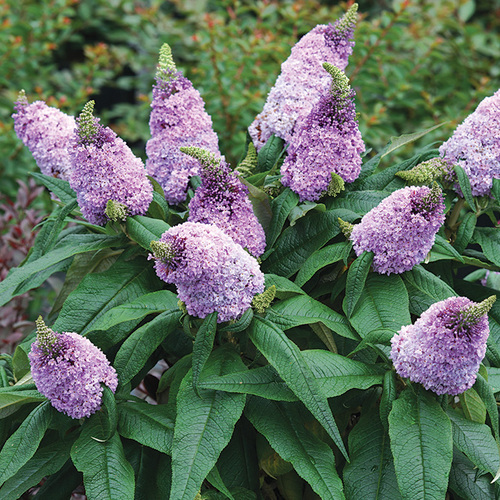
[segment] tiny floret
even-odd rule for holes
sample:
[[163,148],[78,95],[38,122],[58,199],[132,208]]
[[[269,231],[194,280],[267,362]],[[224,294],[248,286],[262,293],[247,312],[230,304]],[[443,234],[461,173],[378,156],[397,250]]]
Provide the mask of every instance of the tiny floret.
[[73,332],[56,333],[45,325],[40,316],[36,322],[37,328],[37,339],[32,345],[29,355],[33,380],[39,392],[48,398],[53,406],[59,411],[75,419],[87,417],[99,410],[101,406],[103,390],[101,384],[105,385],[115,392],[118,382],[116,371],[110,364],[103,352],[86,338]]
[[190,315],[202,318],[213,312],[218,311],[218,323],[239,318],[250,306],[254,295],[264,292],[264,276],[255,258],[250,255],[219,228],[213,225],[191,222],[187,222],[171,228],[163,234],[159,242],[151,244],[155,261],[155,269],[158,276],[165,281],[176,285],[179,299],[184,302],[187,310]]
[[423,261],[434,244],[435,236],[445,219],[443,197],[439,187],[436,183],[432,189],[426,186],[417,187],[413,186],[400,189],[394,192],[363,217],[360,223],[354,226],[350,235],[356,255],[360,255],[364,251],[370,251],[374,252],[373,270],[381,274],[398,274],[410,270],[416,265]]
[[390,355],[398,375],[420,384],[439,395],[443,394],[458,395],[469,389],[475,382],[480,364],[486,352],[486,343],[489,333],[488,319],[487,314],[497,296],[492,296],[478,304],[465,297],[452,297],[434,304],[422,314],[415,324],[403,327],[391,340],[392,348]]

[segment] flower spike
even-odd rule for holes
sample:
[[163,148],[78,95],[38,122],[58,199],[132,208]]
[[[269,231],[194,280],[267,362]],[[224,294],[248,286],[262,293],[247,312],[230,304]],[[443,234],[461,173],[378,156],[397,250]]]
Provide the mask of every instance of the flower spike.
[[176,66],[173,59],[172,52],[170,46],[165,42],[161,47],[159,53],[159,60],[157,68],[156,79],[161,80],[168,81],[173,74],[177,71]]

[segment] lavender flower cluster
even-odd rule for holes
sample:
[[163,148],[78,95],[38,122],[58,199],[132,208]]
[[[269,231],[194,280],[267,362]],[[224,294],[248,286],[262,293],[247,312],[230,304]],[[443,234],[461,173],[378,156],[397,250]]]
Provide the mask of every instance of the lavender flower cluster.
[[248,194],[248,188],[242,183],[237,174],[230,169],[225,160],[198,148],[182,148],[182,151],[200,159],[201,167],[201,185],[196,191],[189,205],[189,221],[215,225],[221,229],[235,241],[257,258],[265,251],[266,242],[264,230],[254,213]]
[[438,394],[456,395],[464,392],[474,384],[480,364],[486,352],[486,343],[489,333],[487,313],[495,299],[495,295],[478,304],[465,297],[452,297],[432,305],[413,325],[405,326],[392,338],[391,358],[399,375],[418,383]]
[[154,253],[156,273],[163,281],[176,284],[179,299],[185,303],[188,313],[194,316],[202,318],[217,310],[219,323],[237,318],[250,307],[253,296],[264,291],[264,277],[255,258],[250,255],[219,228],[213,225],[191,222],[187,222],[171,228],[162,235],[159,242],[152,242],[152,248]]
[[292,49],[291,54],[281,67],[281,72],[274,86],[269,93],[262,112],[255,119],[248,130],[258,152],[273,133],[287,142],[291,141],[297,119],[308,115],[316,102],[327,93],[330,83],[328,75],[321,70],[321,66],[325,61],[343,70],[347,66],[348,58],[352,53],[354,42],[350,41],[353,34],[356,20],[357,4],[354,4],[344,16],[333,24],[317,26],[303,37]]
[[94,345],[87,339],[73,332],[57,333],[45,326],[41,316],[37,321],[37,340],[33,343],[29,357],[33,379],[39,392],[48,398],[53,406],[58,410],[76,419],[87,417],[99,410],[101,406],[103,390],[101,384],[107,385],[114,393],[118,384],[116,372],[100,349]]
[[363,217],[360,223],[354,226],[350,238],[353,242],[356,255],[360,255],[364,251],[370,251],[374,253],[373,266],[374,271],[383,274],[401,273],[410,270],[417,264],[423,261],[434,244],[435,236],[444,221],[444,203],[440,189],[436,186],[431,189],[425,186],[419,187],[405,187],[394,192]]
[[[490,194],[493,178],[500,178],[500,89],[494,95],[486,98],[479,104],[475,111],[466,118],[457,128],[451,138],[440,146],[440,154],[448,164],[450,177],[456,178],[452,168],[456,164],[463,168],[469,179],[473,196],[480,196]],[[461,194],[458,184],[454,188]]]

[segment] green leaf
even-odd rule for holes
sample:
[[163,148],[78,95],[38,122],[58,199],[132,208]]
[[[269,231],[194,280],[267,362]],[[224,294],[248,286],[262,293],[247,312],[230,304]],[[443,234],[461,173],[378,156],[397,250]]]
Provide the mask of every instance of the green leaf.
[[[153,198],[146,214],[152,217],[151,218],[163,220],[167,220],[169,213],[169,207],[166,201],[164,193],[161,194],[155,190],[153,193]],[[163,192],[163,190],[160,186],[161,191]]]
[[207,474],[206,480],[219,491],[225,495],[229,500],[235,500],[233,496],[226,486],[220,475],[220,473],[215,465],[214,468]]
[[353,351],[349,353],[349,357],[351,357],[358,352],[370,346],[381,345],[391,345],[391,338],[398,332],[383,328],[379,329],[373,330],[366,335]]
[[4,500],[17,500],[29,488],[36,485],[45,477],[53,474],[59,471],[68,460],[72,443],[71,441],[60,441],[38,449],[30,460],[21,467],[16,474],[6,481],[0,489],[0,497]]
[[249,325],[253,318],[253,310],[250,306],[241,316],[239,319],[232,321],[227,322],[225,327],[224,326],[219,329],[219,333],[229,332],[238,333],[245,330]]
[[18,472],[21,467],[27,463],[30,458],[34,455],[52,419],[52,408],[49,402],[45,401],[35,408],[26,418],[19,427],[9,438],[5,443],[0,453],[0,485]]
[[476,227],[473,237],[473,241],[481,246],[484,253],[489,260],[496,265],[500,267],[500,232],[498,228]]
[[298,204],[299,196],[288,188],[284,188],[286,189],[277,197],[271,201],[272,217],[266,239],[267,243],[267,248],[271,248],[280,234],[282,229],[291,210]]
[[256,172],[263,172],[271,170],[272,168],[278,160],[283,150],[284,144],[284,140],[274,135],[272,135],[267,141],[265,145],[261,149],[258,154],[258,162]]
[[477,393],[472,387],[463,393],[459,395],[460,404],[463,411],[467,418],[472,421],[477,422],[484,424],[486,420],[486,407],[484,403]]
[[128,236],[142,247],[151,252],[150,242],[154,240],[159,240],[163,233],[171,227],[167,223],[162,220],[138,215],[132,217],[128,217],[126,221],[126,225]]
[[118,405],[118,432],[125,438],[132,439],[145,446],[147,446],[165,454],[170,454],[172,445],[174,427],[174,423],[166,414],[165,405],[153,405],[143,402],[123,402]]
[[474,213],[468,212],[464,217],[459,227],[458,228],[454,244],[455,249],[460,253],[462,253],[471,241],[476,226],[477,218]]
[[83,475],[85,490],[88,500],[99,500],[105,498],[109,500],[134,500],[135,481],[133,469],[126,459],[120,439],[116,432],[109,440],[103,442],[95,436],[100,435],[100,428],[97,420],[86,422],[80,436],[74,444],[71,450],[71,457],[75,466]]
[[[172,449],[172,484],[170,496],[170,500],[192,500],[198,492],[203,481],[215,465],[221,452],[229,442],[235,425],[242,413],[245,403],[245,396],[237,394],[231,394],[218,391],[204,391],[201,398],[195,393],[192,384],[192,375],[190,371],[182,382],[177,397],[177,412]],[[212,353],[205,367],[207,375],[220,375],[241,370],[242,363],[236,352],[230,349],[218,349]]]
[[275,325],[267,320],[255,317],[253,322],[249,329],[249,335],[252,341],[294,393],[306,406],[328,433],[344,456],[348,459],[344,445],[326,398],[322,393],[321,389],[315,378],[311,369],[304,359],[301,350]]
[[412,314],[419,315],[435,303],[457,295],[452,288],[439,278],[419,265],[416,265],[413,269],[401,274],[402,278],[408,292],[410,309]]
[[102,397],[102,407],[97,413],[100,418],[103,431],[103,439],[107,440],[115,433],[117,426],[118,418],[116,402],[114,394],[109,387],[103,384],[102,386],[103,390]]
[[316,493],[324,500],[335,500],[344,499],[342,483],[335,468],[335,459],[332,451],[327,444],[323,442],[305,427],[312,420],[310,415],[299,403],[282,403],[251,397],[248,402],[244,413],[258,431],[263,434],[282,459],[291,462],[299,475],[308,482]]
[[39,173],[32,173],[31,175],[58,197],[62,202],[66,204],[70,203],[76,199],[76,194],[70,186],[68,181],[43,174]]
[[389,415],[389,433],[397,480],[402,497],[409,500],[421,500],[425,498],[444,498],[446,494],[453,453],[452,428],[451,422],[434,397],[419,387],[414,388],[410,386],[402,392],[399,398],[393,402],[393,408]]
[[454,165],[454,170],[457,176],[458,182],[460,186],[463,196],[469,205],[470,209],[474,212],[476,207],[475,202],[472,194],[470,182],[468,177],[466,173],[462,167],[458,165]]
[[366,279],[370,270],[374,255],[373,252],[363,252],[360,256],[355,259],[349,268],[347,276],[346,291],[344,302],[344,309],[348,318],[350,318],[355,307],[363,291]]
[[30,364],[29,359],[25,351],[20,348],[16,348],[12,359],[13,369],[13,374],[16,382],[22,379],[26,374],[30,372]]
[[172,310],[166,311],[157,316],[152,320],[136,330],[127,338],[118,351],[115,358],[114,366],[118,374],[119,381],[121,385],[127,384],[143,367],[145,363],[161,343],[174,331],[180,326],[179,322],[182,312],[177,307]]
[[357,336],[352,330],[346,318],[320,302],[313,299],[306,295],[299,295],[276,303],[267,310],[266,318],[280,326],[280,328],[286,330],[292,327],[320,322],[341,336],[352,339],[358,340]]
[[8,392],[0,392],[0,418],[5,418],[17,411],[21,405],[47,400],[47,399],[36,390],[23,390],[15,391],[14,387],[11,387],[12,390]]
[[408,294],[400,276],[396,275],[392,275],[386,276],[373,273],[368,276],[365,286],[353,313],[350,319],[352,325],[360,335],[361,337],[365,337],[370,331],[381,329],[385,329],[397,331],[403,326],[411,323]]
[[460,254],[446,239],[437,234],[435,238],[435,242],[431,250],[430,255],[429,262],[433,262],[441,260],[456,260],[463,263],[464,261],[463,257]]
[[277,275],[271,274],[265,274],[265,287],[266,289],[272,286],[276,286],[276,297],[280,299],[286,299],[298,295],[305,295],[305,292],[297,285],[286,278]]
[[490,473],[495,476],[500,466],[500,462],[499,449],[490,429],[487,425],[469,420],[459,411],[448,408],[446,412],[452,423],[453,441],[455,446],[471,460],[477,467]]
[[[328,209],[346,209],[355,213],[359,217],[364,215],[374,208],[375,206],[379,205],[382,200],[386,198],[391,194],[390,192],[374,190],[367,190],[363,191],[348,191],[337,197],[329,199],[326,203]],[[351,221],[349,222],[354,222],[355,219]]]
[[499,421],[498,410],[496,400],[492,388],[479,372],[477,375],[476,381],[473,387],[477,393],[478,393],[486,407],[486,409],[490,418],[494,435],[497,440],[499,439]]
[[314,202],[308,201],[304,201],[297,206],[292,209],[288,217],[289,222],[290,226],[294,226],[297,220],[301,218],[306,216],[309,211],[315,210],[321,212],[326,212],[326,206],[322,203],[319,204]]
[[384,377],[383,386],[383,390],[380,403],[379,412],[380,416],[380,420],[383,426],[386,433],[388,432],[389,426],[388,416],[392,408],[393,403],[396,399],[397,394],[396,383],[396,375],[394,371],[390,370],[385,373]]
[[348,445],[351,458],[351,462],[344,467],[343,475],[346,499],[351,500],[371,499],[376,500],[397,500],[402,499],[397,483],[389,441],[389,437],[375,409],[371,409],[368,413],[362,414],[361,418],[349,434]]
[[74,467],[70,458],[59,471],[47,477],[42,486],[34,497],[34,500],[67,500],[71,497],[72,493],[82,482],[82,476]]
[[193,347],[192,366],[192,374],[193,388],[198,395],[199,395],[197,386],[200,376],[207,361],[212,351],[217,327],[217,312],[213,312],[206,316],[196,334]]

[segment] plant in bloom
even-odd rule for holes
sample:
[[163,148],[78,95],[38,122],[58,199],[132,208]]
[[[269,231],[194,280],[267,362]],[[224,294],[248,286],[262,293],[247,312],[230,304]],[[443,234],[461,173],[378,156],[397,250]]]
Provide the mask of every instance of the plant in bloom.
[[235,241],[257,258],[264,252],[266,244],[264,231],[253,211],[252,205],[248,196],[248,188],[242,183],[237,174],[230,169],[224,159],[202,149],[191,147],[185,147],[180,150],[199,160],[201,164],[201,186],[197,188],[196,192],[189,205],[189,214],[188,221],[215,225],[221,229]]
[[22,90],[15,104],[15,112],[12,116],[14,120],[14,129],[17,135],[29,149],[43,174],[68,180],[71,169],[71,161],[68,149],[68,143],[73,134],[76,127],[75,118],[62,112],[56,108],[50,107],[43,101],[36,101],[30,104]]
[[497,296],[492,296],[480,303],[475,303],[465,297],[452,297],[434,304],[422,314],[415,324],[403,327],[392,339],[391,358],[398,374],[420,384],[439,395],[444,394],[455,395],[463,393],[474,384],[480,364],[486,352],[486,343],[489,333],[489,327],[487,314]]
[[[487,195],[491,192],[493,178],[500,178],[500,88],[494,95],[486,98],[479,104],[475,111],[466,118],[457,128],[450,139],[443,143],[439,150],[441,155],[447,163],[450,178],[456,178],[453,168],[456,164],[463,168],[469,179],[471,185],[472,195],[477,196]],[[454,188],[461,193],[457,183]]]
[[281,72],[274,86],[269,93],[267,100],[262,111],[255,119],[249,128],[249,133],[258,151],[273,134],[289,142],[294,134],[294,128],[298,118],[309,114],[312,108],[322,95],[326,94],[330,85],[329,75],[321,70],[321,66],[325,61],[344,71],[348,63],[348,58],[352,53],[354,43],[351,39],[353,35],[357,17],[357,4],[353,4],[346,14],[339,20],[332,24],[317,26],[302,38],[292,49],[291,54],[281,67]]
[[194,222],[187,222],[171,228],[163,234],[159,241],[151,242],[156,273],[164,282],[176,284],[179,299],[184,302],[190,315],[202,318],[217,310],[219,323],[237,318],[250,307],[254,295],[264,292],[264,276],[256,259],[250,255],[219,228],[213,225]]
[[[118,137],[109,127],[103,127],[93,115],[94,101],[88,102],[77,120],[77,133],[73,136],[70,154],[73,166],[69,181],[71,186],[76,192],[79,205],[83,214],[89,222],[99,225],[103,225],[112,218],[108,215],[120,213],[121,218],[141,214],[145,214],[152,200],[153,194],[152,186],[147,177],[142,160],[136,157],[124,141]],[[112,206],[120,208],[109,212],[109,204],[110,200]]]
[[359,176],[362,161],[361,154],[366,149],[358,127],[354,102],[355,93],[350,88],[348,80],[344,73],[335,66],[325,62],[324,68],[332,77],[332,85],[329,92],[321,96],[308,115],[297,120],[295,133],[287,152],[288,154],[281,168],[282,184],[289,187],[300,196],[300,200],[316,201],[328,191],[331,184],[336,183],[336,179],[332,179],[332,173],[340,176],[344,182],[352,182]]
[[40,316],[36,322],[37,328],[37,339],[32,345],[29,355],[32,376],[38,391],[49,399],[52,405],[58,410],[76,419],[90,416],[101,408],[103,388],[102,383],[115,393],[118,383],[117,374],[101,350],[84,337],[73,332],[56,333],[44,324],[43,320]]
[[394,192],[375,207],[362,218],[361,222],[353,227],[350,237],[355,251],[358,256],[364,251],[370,251],[374,253],[373,264],[374,271],[383,274],[401,273],[410,270],[416,265],[423,261],[434,244],[435,236],[445,219],[443,198],[439,185],[435,184],[432,189],[426,186],[417,187],[413,186],[400,189]]
[[194,146],[203,148],[215,153],[219,154],[217,134],[213,131],[211,118],[205,110],[205,104],[199,92],[194,88],[192,84],[181,72],[176,70],[168,44],[164,44],[161,49],[158,70],[156,74],[156,84],[153,88],[153,98],[149,125],[152,137],[148,141],[146,145],[147,160],[146,165],[147,172],[159,182],[165,193],[166,200],[171,204],[175,204],[185,201],[189,179],[199,173],[199,163],[194,159],[181,153],[179,148],[183,146]]

